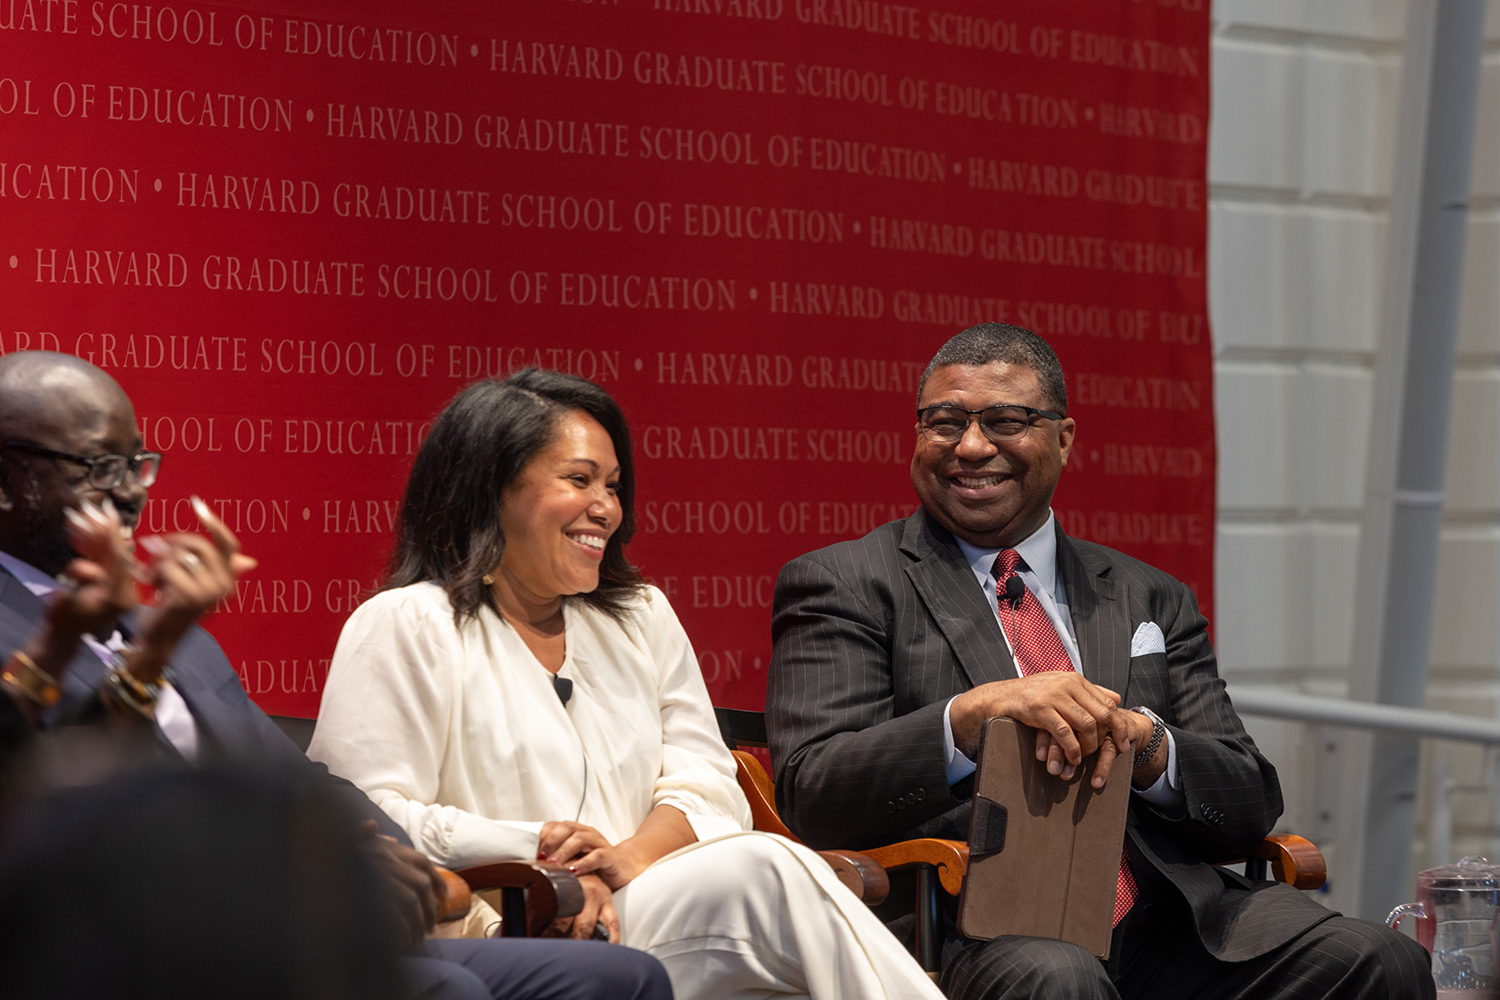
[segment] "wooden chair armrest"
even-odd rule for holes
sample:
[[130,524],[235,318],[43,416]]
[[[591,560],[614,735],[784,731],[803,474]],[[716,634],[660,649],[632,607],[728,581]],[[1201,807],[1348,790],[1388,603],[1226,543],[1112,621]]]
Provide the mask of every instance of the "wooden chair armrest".
[[1318,848],[1307,839],[1294,835],[1272,835],[1248,852],[1250,857],[1268,862],[1274,879],[1304,890],[1321,888],[1326,879],[1326,863]]
[[868,906],[875,906],[884,901],[889,894],[890,884],[885,868],[864,853],[842,850],[830,850],[817,852],[833,869],[840,882]]
[[[875,862],[888,870],[915,864],[930,864],[937,868],[942,889],[952,895],[957,895],[961,887],[969,856],[968,845],[960,841],[927,838],[903,842],[863,851]],[[1318,848],[1307,839],[1294,835],[1272,835],[1248,853],[1250,857],[1268,861],[1275,879],[1299,889],[1318,889],[1326,881],[1326,864]]]
[[472,891],[502,889],[502,935],[508,937],[539,936],[553,920],[576,915],[583,909],[584,894],[576,876],[561,865],[537,861],[533,862],[504,862],[461,869],[457,873]]
[[750,805],[753,822],[753,828],[757,831],[777,834],[795,842],[800,843],[780,819],[775,807],[774,786],[757,758],[745,751],[733,750],[732,754],[736,761],[738,782]]
[[447,922],[459,919],[467,915],[472,905],[472,892],[468,883],[458,874],[448,869],[437,866],[436,870],[442,880],[443,892],[439,902],[438,923]]
[[866,850],[862,852],[887,870],[917,864],[927,864],[936,867],[942,889],[950,895],[959,895],[970,855],[968,844],[961,841],[931,838],[922,838]]
[[[737,780],[750,805],[754,830],[779,835],[797,843],[801,843],[783,823],[776,811],[773,785],[758,759],[745,751],[733,750],[737,771]],[[889,880],[883,867],[865,854],[846,850],[831,850],[818,852],[833,869],[840,881],[865,903],[873,906],[883,901],[889,893]]]

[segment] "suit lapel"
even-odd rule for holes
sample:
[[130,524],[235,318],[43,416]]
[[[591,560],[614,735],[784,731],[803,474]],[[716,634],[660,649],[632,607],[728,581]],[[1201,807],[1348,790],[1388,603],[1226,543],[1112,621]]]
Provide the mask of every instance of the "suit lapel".
[[5,628],[25,640],[45,614],[45,607],[42,601],[33,594],[16,578],[7,571],[0,567],[0,620]]
[[931,617],[947,641],[971,686],[1017,677],[1017,673],[993,611],[988,605],[971,569],[951,535],[931,520],[924,511],[920,510],[906,521],[901,550],[914,559],[905,571]]
[[1110,572],[1110,565],[1090,552],[1079,551],[1058,524],[1057,529],[1057,557],[1085,676],[1093,682],[1125,696],[1130,674],[1129,611]]

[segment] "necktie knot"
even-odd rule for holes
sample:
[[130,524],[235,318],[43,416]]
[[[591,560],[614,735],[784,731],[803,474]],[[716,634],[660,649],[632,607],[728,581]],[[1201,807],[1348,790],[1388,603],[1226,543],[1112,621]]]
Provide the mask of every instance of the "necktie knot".
[[1022,559],[1016,549],[1003,549],[997,557],[992,571],[997,580],[1003,580],[1016,573]]

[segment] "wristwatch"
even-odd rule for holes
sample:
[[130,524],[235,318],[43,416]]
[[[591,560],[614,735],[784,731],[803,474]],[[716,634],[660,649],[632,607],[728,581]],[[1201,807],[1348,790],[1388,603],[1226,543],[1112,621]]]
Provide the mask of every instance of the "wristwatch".
[[1166,726],[1162,719],[1148,707],[1138,706],[1129,710],[1143,715],[1150,719],[1153,727],[1151,737],[1147,744],[1136,754],[1136,759],[1143,763],[1153,759],[1166,735]]

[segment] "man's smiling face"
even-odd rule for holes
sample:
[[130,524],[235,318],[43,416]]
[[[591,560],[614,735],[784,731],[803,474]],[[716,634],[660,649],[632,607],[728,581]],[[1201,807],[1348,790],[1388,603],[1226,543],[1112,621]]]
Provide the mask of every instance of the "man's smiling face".
[[[49,450],[85,457],[115,454],[132,457],[141,451],[142,441],[132,404],[121,388],[103,372],[74,359],[57,359],[38,352],[29,357],[24,353],[8,354],[0,382],[7,398],[0,402],[0,442],[17,440]],[[12,447],[0,451],[0,548],[51,575],[59,574],[73,556],[62,511],[86,499],[99,504],[107,497],[117,506],[123,525],[133,528],[141,516],[148,494],[136,475],[130,473],[114,490],[98,490],[88,483],[89,468],[70,460],[48,457]]]
[[[977,420],[971,420],[961,439],[950,445],[928,439],[918,426],[911,472],[914,487],[927,513],[958,538],[984,548],[1011,547],[1035,532],[1047,519],[1050,502],[1074,438],[1074,420],[1037,418],[1024,433],[997,443],[985,436]],[[938,368],[928,377],[918,408],[946,405],[972,411],[1003,404],[1016,404],[1041,409],[1056,410],[1056,401],[1046,399],[1036,373],[1028,367],[996,361],[982,366],[950,365]]]

